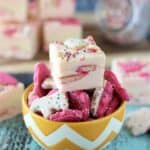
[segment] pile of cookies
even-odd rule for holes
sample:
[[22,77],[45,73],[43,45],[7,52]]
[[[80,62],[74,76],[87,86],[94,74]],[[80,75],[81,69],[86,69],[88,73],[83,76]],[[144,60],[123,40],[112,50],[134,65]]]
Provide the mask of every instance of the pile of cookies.
[[29,95],[28,100],[28,104],[31,110],[36,113],[48,119],[56,121],[66,121],[70,122],[83,121],[87,121],[93,119],[100,118],[108,115],[114,112],[120,106],[123,101],[128,101],[129,97],[125,89],[121,87],[121,86],[113,72],[109,70],[105,70],[105,54],[96,43],[93,37],[89,36],[84,39],[69,39],[64,42],[54,42],[50,44],[49,48],[50,62],[48,67],[43,62],[36,64],[34,72],[34,81],[33,88]]

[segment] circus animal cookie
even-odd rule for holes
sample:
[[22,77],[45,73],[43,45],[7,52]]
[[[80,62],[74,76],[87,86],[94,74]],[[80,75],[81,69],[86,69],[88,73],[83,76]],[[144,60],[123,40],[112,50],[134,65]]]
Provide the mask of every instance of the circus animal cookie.
[[18,81],[13,77],[3,72],[0,72],[0,121],[2,121],[10,118],[13,117],[21,112],[21,99],[24,89],[24,85],[20,82]]
[[105,55],[101,49],[97,46],[94,40],[91,36],[90,36],[85,39],[69,39],[65,41],[64,42],[64,43],[57,42],[51,43],[49,47],[50,63],[53,78],[57,88],[62,91],[66,92],[67,91],[73,91],[81,89],[89,89],[103,86],[103,82],[105,63]]
[[57,111],[61,111],[68,108],[68,100],[66,94],[62,93],[61,93],[57,90],[51,90],[49,94],[45,96],[34,100],[31,105],[30,109],[34,112],[38,112],[42,113],[42,115],[46,118],[47,118],[54,113],[59,112]]
[[103,88],[99,88],[95,89],[95,92],[94,92],[91,104],[91,112],[94,117],[101,117],[106,116],[110,114],[115,111],[118,106],[120,105],[121,101],[126,100],[124,101],[129,101],[129,97],[127,92],[126,91],[120,84],[118,80],[113,72],[109,70],[105,70],[104,75],[105,84]]
[[131,132],[134,136],[136,136],[146,133],[149,129],[150,131],[150,108],[143,108],[137,111],[132,113],[129,117],[126,123],[127,128],[129,128]]
[[[64,40],[72,37],[77,38],[81,38],[82,36],[82,28],[81,24],[79,20],[75,18],[66,18],[64,19],[51,19],[44,22],[44,48],[47,52],[48,51],[49,43],[55,41],[63,41],[61,42],[66,41]],[[54,36],[51,36],[52,35]]]
[[6,58],[25,59],[29,59],[33,58],[37,51],[38,47],[38,23],[34,22],[29,22],[21,24],[15,23],[0,23],[0,42],[1,40],[0,49],[0,56]]
[[123,59],[117,59],[113,61],[112,66],[112,71],[115,73],[122,84],[122,86],[126,88],[128,91],[133,100],[133,101],[129,102],[132,104],[150,104],[150,59],[146,59],[146,58],[142,60],[143,59],[125,59],[121,58]]
[[23,22],[27,20],[28,11],[27,13],[28,7],[28,0],[0,0],[0,20],[3,21],[16,21]]
[[40,0],[40,15],[42,19],[57,18],[63,18],[72,17],[74,13],[75,7],[75,0]]

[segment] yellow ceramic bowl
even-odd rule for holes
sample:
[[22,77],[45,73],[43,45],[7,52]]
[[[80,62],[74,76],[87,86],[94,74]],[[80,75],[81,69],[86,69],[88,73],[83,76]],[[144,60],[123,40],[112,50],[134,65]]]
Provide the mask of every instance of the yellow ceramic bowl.
[[69,123],[63,122],[57,122],[48,120],[30,111],[29,107],[27,105],[27,100],[29,93],[32,89],[32,85],[30,85],[25,91],[23,97],[22,103],[23,115],[26,126],[32,136],[38,143],[40,145],[45,149],[48,150],[77,150],[84,149],[86,150],[101,149],[108,144],[116,137],[119,132],[121,128],[123,123],[126,105],[124,102],[115,112],[108,116],[103,118],[85,122],[73,122]]

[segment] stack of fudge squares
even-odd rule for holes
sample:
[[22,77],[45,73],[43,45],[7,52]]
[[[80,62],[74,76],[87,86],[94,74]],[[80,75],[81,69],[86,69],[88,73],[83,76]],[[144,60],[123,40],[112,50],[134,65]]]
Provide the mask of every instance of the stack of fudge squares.
[[43,36],[44,50],[48,52],[50,42],[58,41],[62,41],[62,43],[65,39],[72,38],[81,38],[82,36],[82,29],[80,21],[76,18],[74,16],[76,0],[41,0],[40,3],[40,8],[41,12],[40,13],[40,17],[44,20],[43,24]]
[[[67,38],[71,37],[75,37],[80,38],[82,34],[82,29],[79,20],[73,17],[75,8],[75,0],[20,0],[22,1],[16,0],[1,0],[0,3],[0,42],[1,40],[0,49],[0,57],[6,58],[25,59],[32,59],[38,51],[38,50],[42,43],[42,49],[48,50],[48,43],[52,41],[62,41]],[[41,39],[42,36],[42,41]]]
[[16,0],[1,0],[0,3],[0,42],[1,40],[0,49],[0,55],[2,58],[29,59],[33,58],[36,53],[38,49],[38,37],[39,25],[36,19],[36,4],[31,1],[27,0],[20,0],[22,1]]

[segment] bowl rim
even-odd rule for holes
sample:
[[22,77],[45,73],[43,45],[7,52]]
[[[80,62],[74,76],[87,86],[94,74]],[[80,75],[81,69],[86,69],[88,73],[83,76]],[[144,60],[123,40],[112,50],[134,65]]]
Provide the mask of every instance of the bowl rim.
[[[31,83],[24,91],[22,99],[22,112],[24,108],[24,106],[26,110],[31,113],[32,117],[33,115],[34,117],[44,121],[48,121],[52,123],[61,124],[71,124],[69,125],[74,124],[84,124],[95,123],[100,121],[103,122],[105,120],[113,118],[116,114],[121,113],[121,111],[126,109],[126,102],[124,101],[122,101],[121,106],[120,104],[119,108],[109,115],[104,117],[91,120],[86,121],[74,122],[62,122],[50,120],[43,117],[35,113],[30,110],[28,105],[27,102],[28,95],[30,91],[31,91],[33,87],[33,83]],[[23,115],[24,117],[24,114]]]

